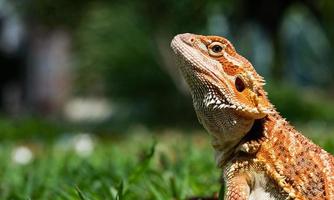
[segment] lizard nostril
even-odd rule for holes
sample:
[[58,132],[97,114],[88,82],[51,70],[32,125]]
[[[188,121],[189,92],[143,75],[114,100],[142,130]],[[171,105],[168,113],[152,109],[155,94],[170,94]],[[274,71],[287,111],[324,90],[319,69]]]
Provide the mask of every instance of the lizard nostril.
[[240,92],[242,92],[245,88],[246,87],[244,82],[243,81],[240,77],[236,77],[235,82],[236,89]]
[[193,37],[191,39],[190,37],[190,42],[193,43],[195,41]]

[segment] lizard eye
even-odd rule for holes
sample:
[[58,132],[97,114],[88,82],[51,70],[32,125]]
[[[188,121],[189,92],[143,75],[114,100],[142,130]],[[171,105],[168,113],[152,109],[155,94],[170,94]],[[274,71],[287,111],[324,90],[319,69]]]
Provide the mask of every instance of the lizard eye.
[[223,51],[225,48],[227,46],[219,42],[214,42],[212,43],[208,46],[209,52],[210,55],[213,56],[219,56],[223,55]]
[[236,89],[240,92],[243,92],[241,91],[245,90],[246,87],[244,82],[240,77],[236,77],[235,82]]
[[215,53],[218,53],[222,51],[222,47],[219,45],[215,45],[212,47],[212,51]]

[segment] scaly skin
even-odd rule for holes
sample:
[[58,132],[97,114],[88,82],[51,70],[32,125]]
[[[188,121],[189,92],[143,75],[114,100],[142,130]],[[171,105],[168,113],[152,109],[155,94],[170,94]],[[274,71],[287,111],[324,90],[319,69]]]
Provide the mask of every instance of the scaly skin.
[[268,99],[266,93],[263,88],[264,80],[255,70],[249,61],[238,54],[231,43],[226,38],[215,36],[205,36],[186,33],[175,36],[171,45],[180,62],[180,67],[183,75],[189,86],[192,95],[194,107],[199,120],[212,137],[212,144],[215,150],[217,165],[223,169],[223,175],[227,186],[226,199],[232,200],[255,199],[321,199],[334,200],[334,157],[295,130],[285,119],[280,116]]

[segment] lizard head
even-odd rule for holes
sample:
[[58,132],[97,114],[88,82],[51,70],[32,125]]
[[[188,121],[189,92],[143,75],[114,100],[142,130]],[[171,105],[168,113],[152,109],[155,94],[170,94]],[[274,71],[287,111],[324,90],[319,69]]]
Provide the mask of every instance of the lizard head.
[[[201,100],[204,106],[216,109],[224,109],[249,119],[259,119],[264,117],[273,110],[273,106],[269,101],[266,93],[263,88],[264,80],[255,70],[249,61],[237,53],[232,44],[225,38],[217,36],[205,36],[186,33],[175,36],[171,44],[174,51],[180,58],[183,63],[181,69],[187,81],[194,99],[202,94]],[[200,102],[194,102],[195,104]]]
[[171,44],[173,50],[179,58],[181,71],[190,88],[196,113],[200,122],[213,137],[212,144],[216,151],[216,161],[219,166],[223,165],[228,158],[232,155],[235,148],[246,135],[252,131],[256,120],[263,118],[275,110],[269,101],[263,88],[264,82],[263,78],[257,74],[250,62],[238,54],[232,44],[226,38],[215,36],[203,36],[186,33],[175,36]]

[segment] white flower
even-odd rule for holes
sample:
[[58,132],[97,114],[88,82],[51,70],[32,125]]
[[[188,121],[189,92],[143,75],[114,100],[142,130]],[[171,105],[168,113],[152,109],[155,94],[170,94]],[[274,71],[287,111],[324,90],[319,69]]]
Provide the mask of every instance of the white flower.
[[33,158],[33,154],[30,149],[24,146],[20,146],[20,147],[15,148],[12,153],[12,160],[16,163],[21,165],[25,165],[31,162]]
[[92,137],[88,134],[80,134],[76,136],[75,135],[74,142],[74,148],[77,154],[81,156],[87,156],[91,154],[94,148],[94,143]]

